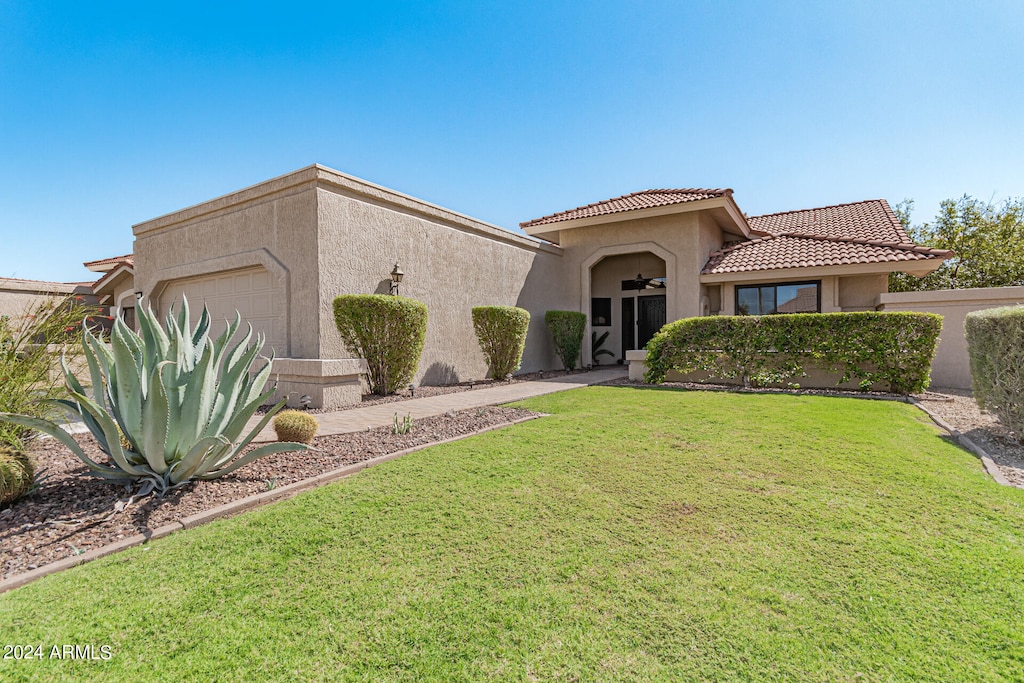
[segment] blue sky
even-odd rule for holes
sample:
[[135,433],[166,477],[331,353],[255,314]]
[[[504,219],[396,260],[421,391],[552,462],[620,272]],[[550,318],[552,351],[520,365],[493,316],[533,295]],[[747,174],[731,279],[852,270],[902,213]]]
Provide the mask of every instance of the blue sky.
[[0,276],[71,281],[92,279],[80,262],[132,251],[131,225],[317,162],[510,229],[530,218],[650,187],[731,187],[742,210],[754,214],[876,198],[916,200],[915,222],[930,220],[942,199],[966,194],[997,200],[1024,195],[1024,2],[665,2],[223,3],[49,3],[0,0]]

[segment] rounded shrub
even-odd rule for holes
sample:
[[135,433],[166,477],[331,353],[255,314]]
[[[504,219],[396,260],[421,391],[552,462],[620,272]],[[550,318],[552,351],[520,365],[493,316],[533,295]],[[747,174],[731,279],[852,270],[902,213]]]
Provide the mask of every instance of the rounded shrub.
[[586,314],[580,312],[570,311],[548,310],[545,315],[545,322],[554,342],[555,350],[566,370],[574,369],[579,358],[587,320]]
[[318,431],[319,423],[316,417],[306,412],[295,410],[284,410],[273,419],[273,426],[279,441],[310,444]]
[[1013,431],[1020,441],[1024,443],[1024,306],[1019,305],[972,312],[966,316],[965,327],[974,395],[979,406],[994,413],[1007,428]]
[[424,345],[427,325],[427,307],[422,302],[401,296],[371,294],[367,295],[340,295],[334,299],[335,321],[343,342],[349,351],[366,360],[368,382],[372,392],[381,395],[392,394],[410,382],[417,370]]
[[521,308],[510,306],[480,306],[472,308],[472,317],[475,331],[481,348],[487,360],[490,373],[494,379],[502,379],[520,369],[530,318],[529,312]]
[[23,496],[32,489],[34,478],[34,468],[26,453],[8,447],[0,446],[0,506],[9,503]]

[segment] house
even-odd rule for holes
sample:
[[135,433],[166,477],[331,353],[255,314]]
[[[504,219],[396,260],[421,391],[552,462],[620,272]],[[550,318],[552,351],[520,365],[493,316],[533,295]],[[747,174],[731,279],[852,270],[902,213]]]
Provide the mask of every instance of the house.
[[[429,311],[427,338],[416,383],[439,384],[483,378],[487,369],[473,331],[470,308],[480,305],[519,305],[532,313],[522,370],[527,371],[559,367],[542,320],[547,309],[579,310],[588,313],[592,330],[610,332],[605,346],[619,359],[639,348],[667,321],[697,315],[817,311],[873,310],[886,290],[888,272],[904,271],[922,275],[934,270],[949,253],[913,245],[884,199],[753,217],[744,215],[729,189],[646,190],[522,222],[524,236],[319,165],[313,165],[222,197],[135,225],[134,255],[90,263],[93,268],[109,268],[96,287],[114,306],[128,311],[135,291],[162,314],[186,296],[194,304],[206,303],[216,320],[239,314],[263,334],[274,354],[279,396],[311,395],[314,405],[336,406],[359,401],[361,362],[343,347],[335,326],[332,301],[340,293],[390,293],[395,265],[404,273],[398,293],[424,301]],[[584,343],[583,364],[592,363],[590,343]]]

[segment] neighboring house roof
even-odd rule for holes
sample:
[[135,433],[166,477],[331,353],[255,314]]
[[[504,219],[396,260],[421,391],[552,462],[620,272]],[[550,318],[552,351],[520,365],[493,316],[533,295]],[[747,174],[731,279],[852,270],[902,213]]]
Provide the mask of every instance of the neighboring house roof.
[[731,242],[711,254],[702,271],[705,275],[795,268],[878,263],[890,263],[936,259],[941,260],[952,256],[953,252],[914,245],[909,243],[894,243],[881,240],[788,234],[765,236],[746,242]]
[[756,231],[777,235],[794,234],[875,240],[898,244],[914,244],[885,199],[880,199],[748,217],[749,225]]
[[732,189],[709,189],[691,188],[689,189],[649,189],[559,212],[521,223],[520,227],[524,228],[629,211],[672,205],[731,195]]
[[[0,277],[0,290],[11,291],[20,291],[44,294],[70,294],[75,292],[76,288],[80,287],[82,283],[67,283],[47,281]],[[91,286],[90,282],[85,286]]]
[[95,272],[108,272],[121,265],[127,265],[130,267],[134,267],[134,261],[133,254],[119,256],[87,262],[83,264],[88,270]]

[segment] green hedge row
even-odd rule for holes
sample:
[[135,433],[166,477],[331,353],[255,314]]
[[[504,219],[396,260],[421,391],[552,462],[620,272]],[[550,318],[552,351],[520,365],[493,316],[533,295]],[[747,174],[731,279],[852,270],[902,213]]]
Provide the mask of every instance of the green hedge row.
[[487,360],[491,377],[497,380],[503,379],[509,376],[520,368],[530,320],[530,313],[524,309],[512,306],[481,306],[472,308],[472,317],[475,331],[481,348]]
[[745,386],[783,383],[804,375],[804,367],[809,364],[842,373],[841,383],[854,380],[865,390],[876,383],[887,383],[891,391],[902,393],[923,391],[929,385],[929,374],[942,322],[941,316],[925,313],[878,312],[851,312],[756,316],[717,316],[682,319],[666,325],[648,344],[646,381],[661,383],[670,370],[681,372],[705,371],[715,378],[741,380]]
[[400,296],[372,294],[339,295],[334,301],[335,321],[343,342],[349,351],[366,360],[368,368],[367,376],[371,391],[380,395],[392,394],[411,381],[418,367],[424,344],[427,325],[427,306],[420,301]]
[[1012,430],[1020,441],[1024,442],[1024,306],[1011,306],[972,312],[967,315],[965,324],[974,396],[980,407],[996,414],[1006,427]]

